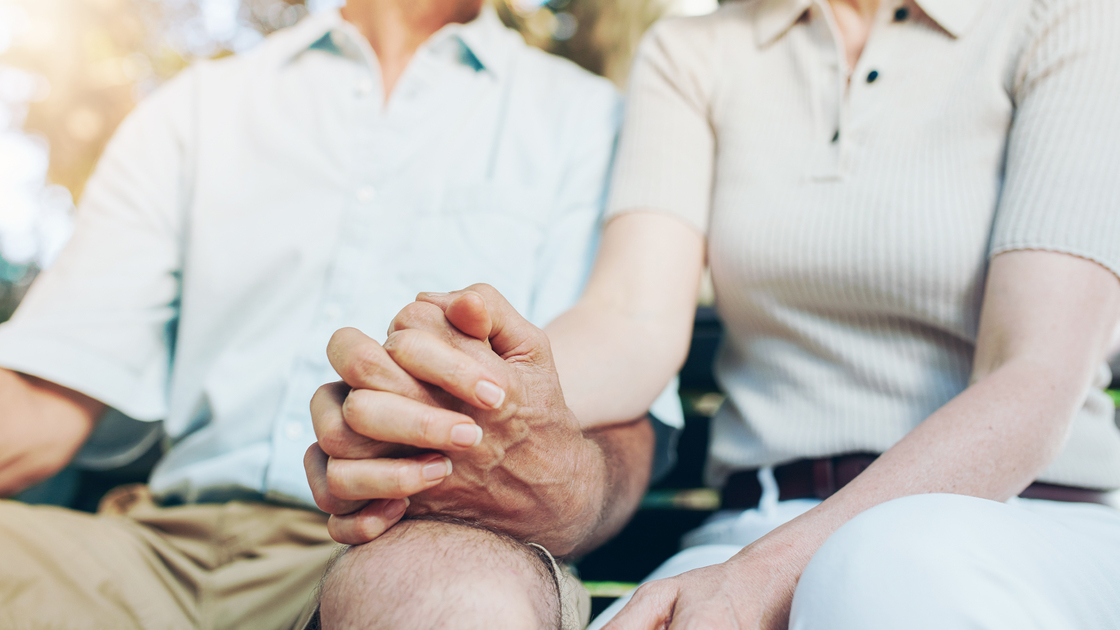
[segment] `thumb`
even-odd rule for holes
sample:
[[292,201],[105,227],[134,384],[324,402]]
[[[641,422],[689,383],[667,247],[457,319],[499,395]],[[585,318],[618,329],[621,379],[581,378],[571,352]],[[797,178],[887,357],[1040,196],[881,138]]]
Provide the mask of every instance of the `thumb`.
[[514,355],[528,356],[532,360],[551,356],[547,337],[543,331],[528,321],[492,286],[485,284],[476,284],[461,291],[444,294],[422,293],[417,296],[417,300],[431,303],[443,309],[448,320],[463,333],[479,339],[489,339],[493,351],[504,358]]
[[481,295],[473,291],[464,291],[450,302],[445,310],[445,316],[449,322],[466,335],[485,341],[489,339],[493,326],[486,302]]
[[673,619],[673,612],[677,597],[677,590],[666,581],[655,581],[640,586],[620,612],[605,626],[603,630],[650,630],[667,628]]

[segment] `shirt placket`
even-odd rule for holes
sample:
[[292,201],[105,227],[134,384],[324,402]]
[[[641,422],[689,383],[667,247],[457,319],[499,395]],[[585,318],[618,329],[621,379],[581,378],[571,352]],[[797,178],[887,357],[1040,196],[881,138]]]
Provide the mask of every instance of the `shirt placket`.
[[378,139],[385,122],[376,67],[356,62],[350,84],[341,93],[352,102],[349,128],[353,130],[343,148],[347,170],[342,179],[346,187],[337,198],[342,206],[340,228],[322,293],[307,336],[293,365],[284,402],[274,423],[271,439],[271,450],[263,493],[270,499],[283,500],[306,494],[306,478],[302,474],[302,466],[292,466],[292,462],[301,462],[305,450],[314,439],[308,408],[310,393],[326,382],[337,378],[326,358],[325,340],[351,316],[354,301],[360,298],[360,280],[373,248],[379,193],[376,172]]
[[858,148],[859,126],[867,121],[883,98],[876,93],[885,88],[884,72],[887,57],[882,54],[883,46],[890,44],[891,36],[887,29],[909,19],[912,10],[907,4],[896,2],[881,4],[872,32],[856,65],[849,74],[847,70],[846,53],[841,35],[830,11],[820,4],[812,8],[822,19],[812,21],[817,28],[813,33],[812,39],[820,56],[825,75],[832,78],[834,87],[830,89],[828,79],[820,82],[821,119],[831,123],[834,130],[828,141],[828,147],[818,151],[818,158],[814,164],[813,178],[818,181],[840,180],[851,168],[854,154]]
[[810,10],[811,18],[805,26],[808,36],[808,42],[805,53],[811,57],[806,65],[817,68],[813,83],[817,122],[814,140],[816,147],[811,165],[810,177],[813,181],[822,182],[836,181],[841,178],[846,139],[845,120],[845,99],[846,77],[842,46],[830,14],[822,5],[816,4]]

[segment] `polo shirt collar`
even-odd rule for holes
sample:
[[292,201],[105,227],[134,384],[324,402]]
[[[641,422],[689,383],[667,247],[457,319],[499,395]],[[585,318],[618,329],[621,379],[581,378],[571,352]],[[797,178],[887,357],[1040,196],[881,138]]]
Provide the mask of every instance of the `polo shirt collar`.
[[932,19],[946,31],[955,38],[959,38],[967,29],[977,15],[985,0],[915,0],[916,4]]
[[[762,47],[768,45],[786,33],[805,11],[813,6],[814,0],[759,0],[755,16],[755,27],[757,40]],[[961,36],[971,24],[985,0],[913,0],[925,13],[954,38]]]
[[[509,58],[509,38],[512,33],[503,25],[493,9],[486,5],[475,20],[465,24],[448,24],[431,36],[421,47],[430,49],[439,53],[450,53],[460,62],[477,70],[484,70],[499,75],[507,69]],[[310,15],[294,27],[280,53],[285,60],[289,60],[312,48],[322,50],[361,61],[365,60],[362,51],[368,44],[355,27],[344,20],[337,8]]]
[[760,46],[766,46],[772,43],[789,30],[805,11],[813,5],[813,0],[760,0],[756,6],[755,25],[757,40]]

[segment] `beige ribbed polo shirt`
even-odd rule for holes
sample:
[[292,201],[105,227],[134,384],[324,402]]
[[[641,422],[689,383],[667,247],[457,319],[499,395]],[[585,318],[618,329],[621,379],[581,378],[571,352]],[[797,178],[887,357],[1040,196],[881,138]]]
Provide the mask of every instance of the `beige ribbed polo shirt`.
[[[1081,255],[1120,273],[1120,9],[1114,0],[884,0],[866,48],[849,81],[836,26],[824,0],[748,0],[726,4],[711,16],[663,20],[647,34],[635,62],[609,213],[648,210],[670,213],[707,234],[718,309],[728,331],[715,370],[729,398],[714,420],[708,480],[719,485],[731,470],[854,451],[884,451],[968,385],[987,261],[993,254],[1015,249],[1042,249]],[[1110,377],[1103,364],[1062,453],[1041,480],[1097,488],[1120,488],[1120,437],[1110,400],[1101,390]]]

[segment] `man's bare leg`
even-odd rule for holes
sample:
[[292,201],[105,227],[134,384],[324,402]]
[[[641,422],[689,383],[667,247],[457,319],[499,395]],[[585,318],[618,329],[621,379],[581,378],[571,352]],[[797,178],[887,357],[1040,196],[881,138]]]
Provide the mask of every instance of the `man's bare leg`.
[[323,630],[391,629],[396,630],[417,630],[436,628],[491,630],[497,628],[516,630],[558,629],[560,625],[560,604],[556,579],[546,559],[536,550],[506,536],[458,522],[427,520],[405,520],[372,542],[349,549],[329,570],[323,581],[320,613]]

